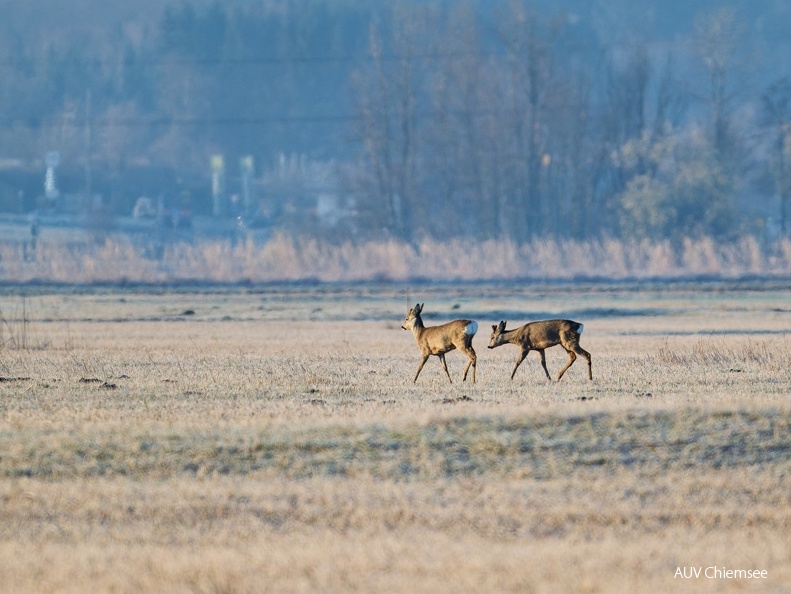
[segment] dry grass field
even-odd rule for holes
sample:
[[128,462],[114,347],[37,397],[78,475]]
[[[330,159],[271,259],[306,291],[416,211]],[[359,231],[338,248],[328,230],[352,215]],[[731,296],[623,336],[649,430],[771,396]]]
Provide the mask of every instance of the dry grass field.
[[[782,284],[526,285],[412,285],[411,298],[424,303],[427,326],[463,316],[479,321],[477,384],[460,382],[464,356],[450,352],[451,386],[433,357],[413,385],[419,355],[413,336],[399,327],[407,308],[403,286],[368,284],[160,290],[4,288],[0,298],[0,592],[151,592],[224,594],[263,592],[510,592],[533,593],[696,592],[791,592],[791,286]],[[510,382],[516,347],[486,348],[492,323],[508,319],[509,328],[538,318],[569,316],[586,324],[581,343],[593,356],[594,382],[587,382],[584,361],[578,361],[558,384],[547,382],[533,352]],[[677,569],[766,570],[766,578],[680,578]],[[567,357],[559,347],[547,351],[548,368],[555,376]]]

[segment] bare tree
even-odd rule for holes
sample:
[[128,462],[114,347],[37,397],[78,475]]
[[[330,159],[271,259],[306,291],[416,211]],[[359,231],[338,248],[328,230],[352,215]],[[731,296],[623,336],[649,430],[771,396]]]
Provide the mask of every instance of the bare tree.
[[743,58],[740,52],[743,46],[744,30],[737,19],[735,11],[731,8],[721,8],[698,19],[696,26],[696,48],[707,74],[707,88],[703,95],[710,109],[713,144],[719,155],[724,158],[732,148],[730,119],[735,97],[739,91],[739,82],[737,73],[744,64]]
[[658,138],[665,134],[668,129],[678,125],[686,109],[686,101],[679,89],[679,85],[675,75],[675,62],[672,55],[668,54],[658,80],[654,122],[653,127],[653,137]]
[[480,32],[475,12],[468,5],[461,5],[458,9],[449,13],[439,36],[438,61],[430,79],[432,83],[428,88],[431,117],[427,121],[425,153],[426,169],[430,173],[425,181],[435,190],[441,216],[435,228],[440,236],[453,236],[463,231],[483,237],[491,236],[501,203],[490,182],[497,176],[492,174],[491,144],[486,134],[487,122],[492,116],[493,81],[487,74],[492,71],[492,64],[481,52]]
[[507,52],[506,67],[507,87],[503,111],[506,118],[503,128],[512,142],[506,161],[509,165],[509,193],[513,208],[511,214],[516,222],[515,235],[520,241],[544,232],[549,206],[541,190],[543,147],[548,134],[544,111],[544,102],[550,74],[550,41],[541,33],[537,15],[523,2],[515,0],[509,6],[509,12],[501,20],[497,33]]
[[563,85],[553,90],[553,100],[548,102],[547,118],[552,124],[552,131],[542,164],[543,176],[546,180],[545,188],[552,203],[551,218],[552,233],[564,232],[581,238],[597,234],[603,213],[602,209],[595,206],[596,197],[594,189],[597,185],[596,180],[603,176],[603,172],[609,165],[605,152],[599,144],[593,116],[590,108],[592,88],[591,80],[583,72],[575,72]]
[[386,42],[382,32],[375,24],[371,26],[369,47],[370,65],[355,75],[358,98],[358,129],[364,148],[364,161],[373,174],[369,187],[364,190],[361,208],[367,211],[369,218],[401,237],[411,240],[420,227],[420,221],[425,220],[426,201],[418,194],[418,167],[419,141],[417,124],[418,110],[418,98],[421,92],[420,51],[425,51],[426,45],[420,41],[426,37],[422,27],[428,26],[428,8],[423,19],[402,7],[394,6],[390,17],[391,33]]
[[791,149],[791,81],[787,76],[772,84],[762,97],[762,120],[771,137],[771,172],[780,201],[780,231],[785,236],[789,231],[789,205],[791,201],[791,173],[787,160],[787,154]]

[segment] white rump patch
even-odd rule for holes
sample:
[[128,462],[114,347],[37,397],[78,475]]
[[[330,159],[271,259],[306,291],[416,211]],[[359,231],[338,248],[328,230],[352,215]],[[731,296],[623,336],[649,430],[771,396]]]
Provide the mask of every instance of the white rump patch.
[[478,323],[474,321],[472,321],[466,326],[465,331],[466,334],[471,336],[476,334],[478,329]]

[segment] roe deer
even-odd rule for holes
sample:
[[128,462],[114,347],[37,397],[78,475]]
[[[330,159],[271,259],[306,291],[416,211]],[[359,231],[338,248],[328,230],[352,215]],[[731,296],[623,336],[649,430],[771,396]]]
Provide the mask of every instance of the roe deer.
[[581,348],[579,344],[580,335],[583,330],[583,324],[574,321],[561,319],[530,322],[519,328],[511,330],[505,330],[506,322],[502,321],[497,325],[492,326],[493,330],[488,348],[492,349],[504,344],[509,343],[519,346],[521,350],[511,375],[512,380],[519,366],[531,350],[537,350],[540,354],[542,366],[547,378],[552,380],[547,369],[544,349],[560,344],[567,352],[569,356],[569,361],[558,374],[558,382],[580,354],[588,362],[588,378],[592,381],[591,354]]
[[401,329],[412,330],[416,340],[422,356],[413,383],[416,381],[424,365],[430,356],[434,355],[438,357],[448,378],[452,382],[445,359],[445,353],[457,349],[466,355],[469,359],[463,373],[463,382],[467,377],[468,371],[472,366],[472,382],[475,382],[475,374],[477,357],[472,345],[472,340],[478,328],[477,322],[469,320],[456,320],[437,326],[425,327],[420,314],[423,309],[423,304],[418,304],[413,308],[409,309]]

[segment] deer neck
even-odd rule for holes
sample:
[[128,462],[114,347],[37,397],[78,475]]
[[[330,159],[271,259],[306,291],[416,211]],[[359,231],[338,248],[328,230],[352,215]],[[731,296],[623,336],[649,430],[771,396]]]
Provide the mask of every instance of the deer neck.
[[416,339],[418,339],[425,329],[425,327],[422,321],[421,317],[417,316],[412,326],[412,332]]
[[524,341],[522,341],[522,337],[519,332],[519,328],[511,330],[504,331],[502,335],[505,341],[512,344],[519,344]]

